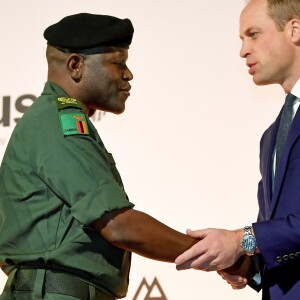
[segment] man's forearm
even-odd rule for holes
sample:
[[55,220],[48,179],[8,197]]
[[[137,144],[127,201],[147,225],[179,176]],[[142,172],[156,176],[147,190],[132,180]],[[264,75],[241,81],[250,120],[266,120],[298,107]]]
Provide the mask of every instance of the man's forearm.
[[192,238],[169,227],[150,216],[142,212],[132,209],[124,209],[107,213],[100,219],[94,222],[93,225],[100,234],[110,243],[117,247],[128,250],[148,258],[168,262],[174,262],[175,258],[198,241],[197,239]]

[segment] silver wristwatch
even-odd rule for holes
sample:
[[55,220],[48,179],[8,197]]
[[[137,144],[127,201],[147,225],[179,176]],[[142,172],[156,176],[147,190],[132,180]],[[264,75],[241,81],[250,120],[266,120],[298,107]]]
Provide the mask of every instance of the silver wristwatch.
[[256,240],[253,234],[252,233],[252,226],[245,226],[244,229],[244,234],[241,242],[241,246],[246,253],[246,254],[250,256],[254,255],[256,248],[257,250],[257,245]]

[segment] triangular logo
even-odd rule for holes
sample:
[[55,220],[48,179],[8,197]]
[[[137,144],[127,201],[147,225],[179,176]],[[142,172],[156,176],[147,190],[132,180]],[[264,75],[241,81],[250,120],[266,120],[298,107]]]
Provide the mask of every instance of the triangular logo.
[[156,277],[155,277],[151,285],[148,284],[145,278],[144,277],[135,295],[132,300],[167,300],[167,298],[164,293]]

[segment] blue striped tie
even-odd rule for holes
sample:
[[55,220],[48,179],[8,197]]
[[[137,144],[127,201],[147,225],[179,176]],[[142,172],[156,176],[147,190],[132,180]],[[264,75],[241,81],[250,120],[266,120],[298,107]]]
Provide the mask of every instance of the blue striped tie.
[[277,167],[281,157],[283,148],[286,140],[289,129],[292,122],[293,116],[293,107],[294,101],[298,98],[293,95],[289,93],[286,97],[281,116],[280,123],[277,135],[276,144],[276,169]]

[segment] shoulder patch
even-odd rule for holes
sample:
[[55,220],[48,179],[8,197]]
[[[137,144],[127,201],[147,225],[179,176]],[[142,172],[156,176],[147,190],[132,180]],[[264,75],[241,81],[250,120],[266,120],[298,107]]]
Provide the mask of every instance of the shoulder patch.
[[87,123],[87,119],[86,115],[80,112],[78,113],[60,113],[59,116],[61,127],[62,133],[64,136],[75,135],[89,135],[89,132]]
[[57,97],[56,102],[57,107],[59,110],[62,109],[69,107],[73,107],[82,109],[82,105],[81,104],[78,100],[74,98],[65,97],[61,96],[63,97]]

